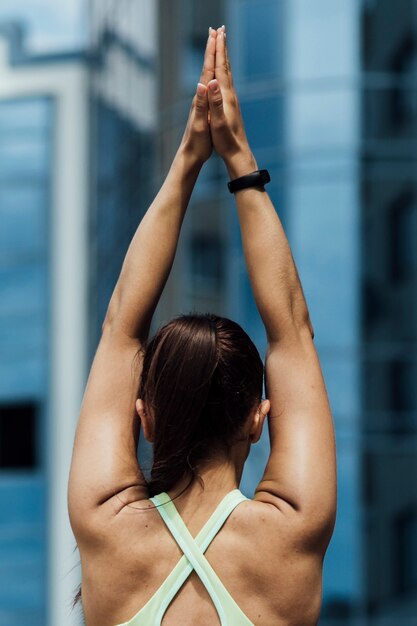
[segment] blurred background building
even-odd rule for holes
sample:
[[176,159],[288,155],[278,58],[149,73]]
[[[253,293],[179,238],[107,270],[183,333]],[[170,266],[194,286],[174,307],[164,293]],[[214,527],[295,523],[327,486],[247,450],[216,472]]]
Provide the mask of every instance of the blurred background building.
[[[0,11],[0,59],[0,499],[0,626],[75,626],[81,623],[80,611],[69,611],[80,573],[74,539],[67,519],[66,490],[75,426],[88,372],[100,337],[102,321],[132,235],[164,179],[181,138],[200,73],[209,26],[226,24],[232,67],[250,144],[260,167],[268,167],[273,181],[267,188],[287,232],[308,303],[336,427],[338,462],[338,513],[335,530],[324,564],[322,626],[410,626],[417,624],[416,355],[417,206],[416,202],[417,52],[417,1],[378,0],[212,0],[68,0],[58,7],[50,0],[36,0],[37,10],[23,2],[4,0]],[[246,274],[234,201],[228,190],[225,165],[214,155],[204,167],[190,202],[173,270],[154,320],[155,327],[180,312],[212,310],[238,320],[264,353],[265,339]],[[241,490],[251,496],[267,459],[268,441],[266,432],[245,467]],[[9,21],[11,17],[28,22],[25,32]]]
[[66,508],[65,482],[68,478],[68,454],[73,436],[74,415],[78,411],[87,370],[87,254],[88,178],[87,71],[82,55],[67,52],[52,54],[30,54],[26,48],[22,30],[16,23],[0,25],[0,399],[0,625],[42,625],[46,623],[47,607],[67,602],[60,583],[64,576],[62,565],[73,548]]
[[410,0],[399,4],[381,0],[365,4],[362,15],[362,62],[365,81],[362,93],[361,156],[361,237],[362,259],[361,284],[363,303],[361,321],[363,406],[362,421],[363,437],[362,478],[364,587],[366,602],[366,614],[373,624],[405,624],[412,619],[417,623],[417,442],[416,438],[417,384],[417,50],[417,3]]
[[110,298],[119,275],[126,251],[142,216],[151,202],[157,173],[156,152],[158,112],[157,93],[158,48],[157,25],[157,7],[155,3],[131,0],[120,2],[92,0],[89,4],[90,46],[90,87],[89,98],[91,127],[90,142],[90,284],[94,286],[90,291],[90,356],[92,360],[101,334],[102,324]]

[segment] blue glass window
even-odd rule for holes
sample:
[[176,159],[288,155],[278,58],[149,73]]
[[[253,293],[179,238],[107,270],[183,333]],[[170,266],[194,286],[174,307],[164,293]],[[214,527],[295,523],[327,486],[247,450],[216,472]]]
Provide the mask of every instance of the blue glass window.
[[[48,283],[49,265],[49,214],[52,132],[52,100],[46,97],[6,100],[0,101],[0,346],[0,402],[6,394],[6,399],[12,395],[18,398],[27,393],[46,393],[47,378],[45,374],[46,368],[49,315],[48,311],[49,299]],[[34,389],[34,383],[41,384],[41,388]]]
[[400,595],[410,593],[417,590],[417,509],[411,506],[404,509],[398,513],[393,519],[393,540],[392,560],[394,565],[393,570],[393,585],[396,593]]
[[417,93],[415,83],[415,77],[417,69],[417,48],[414,33],[409,32],[402,41],[399,47],[395,52],[391,64],[391,69],[394,81],[394,85],[390,93],[390,99],[388,111],[390,118],[391,127],[397,128],[403,126],[412,125],[417,115]]
[[48,346],[49,336],[49,240],[51,160],[53,111],[51,98],[38,97],[0,102],[0,500],[7,503],[0,516],[0,602],[6,624],[45,623],[45,584],[46,550],[45,542],[46,478],[42,461],[45,457],[42,447],[49,378]]
[[391,279],[393,283],[414,277],[417,270],[417,248],[415,244],[417,236],[417,202],[413,192],[407,192],[395,198],[391,206],[389,229],[390,243],[390,254],[389,258]]
[[281,36],[280,21],[281,3],[274,0],[252,0],[243,2],[240,9],[242,23],[241,51],[243,58],[243,75],[246,80],[273,78],[279,76],[281,72]]
[[0,404],[0,468],[31,468],[35,466],[36,462],[36,438],[37,416],[37,405],[33,402],[28,402],[23,402],[8,404]]
[[2,138],[0,145],[0,159],[1,169],[0,180],[18,180],[22,176],[40,176],[45,175],[48,166],[49,158],[48,146],[40,139],[35,137],[25,136],[14,137],[9,134]]
[[241,101],[241,108],[247,134],[250,145],[254,149],[270,147],[275,147],[281,144],[283,140],[283,102],[281,97],[277,96],[272,96],[259,99]]
[[31,98],[29,99],[24,98],[20,99],[15,99],[1,102],[0,107],[0,135],[7,134],[11,136],[18,134],[21,135],[29,133],[44,137],[44,130],[48,128],[50,124],[50,102],[44,98]]
[[34,182],[29,184],[5,184],[0,187],[0,244],[1,256],[0,263],[6,262],[12,257],[19,257],[23,254],[27,255],[40,256],[46,253],[46,242],[47,224],[45,208],[48,199],[45,185]]
[[[21,262],[23,264],[9,267],[1,263],[0,267],[0,312],[7,312],[12,315],[23,312],[39,310],[43,310],[45,305],[46,273],[47,271],[45,265],[37,262]],[[26,258],[22,256],[22,261],[26,261]]]
[[416,430],[417,422],[415,414],[417,406],[417,389],[414,382],[417,380],[417,370],[415,360],[408,358],[395,358],[388,362],[388,399],[393,432],[398,433],[412,433]]
[[209,234],[201,233],[203,234],[195,234],[192,239],[190,248],[191,254],[191,259],[192,281],[194,291],[209,290],[218,290],[222,288],[224,277],[224,246],[222,241],[218,236]]

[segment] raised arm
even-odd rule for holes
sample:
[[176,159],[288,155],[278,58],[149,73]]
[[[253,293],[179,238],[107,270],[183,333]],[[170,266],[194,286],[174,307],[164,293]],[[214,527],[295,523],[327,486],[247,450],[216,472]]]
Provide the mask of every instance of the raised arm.
[[[270,456],[262,479],[257,489],[255,498],[275,505],[282,511],[297,516],[306,539],[325,550],[333,532],[336,510],[336,453],[333,421],[319,360],[313,340],[314,334],[301,284],[287,238],[277,213],[266,190],[259,188],[249,188],[235,192],[245,258],[256,303],[265,326],[268,342],[266,365],[266,390],[271,406],[268,422],[271,447]],[[217,39],[215,79],[209,83],[209,99],[213,144],[224,160],[231,180],[259,169],[247,140],[235,90],[224,37],[219,30]],[[217,93],[210,88],[217,83],[221,87]]]
[[212,151],[212,145],[208,128],[208,109],[206,85],[214,74],[214,57],[216,33],[214,29],[208,40],[205,61],[201,77],[201,93],[197,92],[193,100],[186,130],[165,181],[141,222],[129,247],[122,268],[120,276],[113,293],[104,322],[123,331],[127,335],[141,340],[146,339],[153,314],[170,271],[173,262],[182,223],[189,200],[201,167],[210,156]]
[[214,59],[216,35],[215,30],[208,39],[200,85],[194,97],[184,135],[163,185],[141,221],[129,247],[103,323],[102,334],[92,365],[81,406],[75,437],[68,488],[68,502],[70,519],[75,536],[79,542],[97,536],[99,521],[118,513],[124,505],[147,497],[147,489],[137,458],[140,421],[135,407],[142,364],[140,349],[147,337],[152,316],[172,266],[184,215],[200,169],[213,150],[208,121],[207,84],[214,74]]

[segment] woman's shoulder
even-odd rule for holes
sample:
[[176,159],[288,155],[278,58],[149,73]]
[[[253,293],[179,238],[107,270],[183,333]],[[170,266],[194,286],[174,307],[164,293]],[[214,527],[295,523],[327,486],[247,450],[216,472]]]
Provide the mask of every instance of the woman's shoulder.
[[288,504],[278,507],[258,497],[256,493],[254,498],[245,499],[234,510],[225,526],[224,540],[228,540],[226,532],[235,533],[235,540],[241,547],[246,544],[248,552],[253,553],[255,560],[259,556],[266,566],[269,558],[275,563],[276,558],[283,559],[287,557],[294,561],[297,559],[309,569],[310,565],[316,573],[322,566],[323,558],[321,545],[305,520],[302,511],[298,511]]

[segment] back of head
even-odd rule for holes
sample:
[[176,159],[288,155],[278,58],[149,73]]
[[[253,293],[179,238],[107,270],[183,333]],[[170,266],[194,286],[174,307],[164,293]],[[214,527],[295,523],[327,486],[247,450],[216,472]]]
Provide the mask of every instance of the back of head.
[[210,314],[193,314],[179,316],[160,328],[146,346],[139,389],[139,395],[152,415],[153,423],[153,462],[149,490],[151,496],[170,489],[189,472],[195,476],[199,465],[219,453],[227,455],[230,448],[242,435],[242,428],[250,413],[261,400],[263,380],[263,363],[255,346],[249,337],[239,325],[229,319]]

